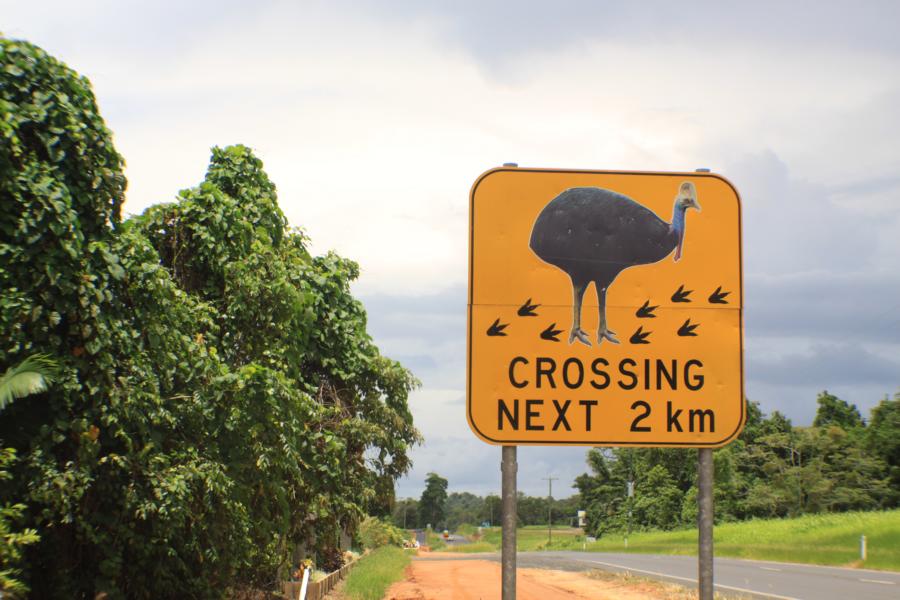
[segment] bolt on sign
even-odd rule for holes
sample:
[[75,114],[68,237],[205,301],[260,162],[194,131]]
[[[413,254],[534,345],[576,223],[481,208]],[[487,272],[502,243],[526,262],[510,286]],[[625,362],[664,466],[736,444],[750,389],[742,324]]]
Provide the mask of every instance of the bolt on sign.
[[488,171],[474,183],[470,198],[470,247],[468,315],[467,416],[472,431],[487,443],[509,445],[561,445],[719,447],[735,439],[744,425],[740,200],[735,188],[722,177],[708,173],[650,173],[501,168]]

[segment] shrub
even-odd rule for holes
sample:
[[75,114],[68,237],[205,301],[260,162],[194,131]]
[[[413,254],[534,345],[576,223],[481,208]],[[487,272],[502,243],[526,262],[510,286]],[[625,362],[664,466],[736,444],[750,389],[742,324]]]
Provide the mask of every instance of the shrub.
[[409,536],[407,532],[387,522],[374,517],[368,517],[360,524],[358,537],[363,548],[372,549],[383,546],[390,545],[402,547]]

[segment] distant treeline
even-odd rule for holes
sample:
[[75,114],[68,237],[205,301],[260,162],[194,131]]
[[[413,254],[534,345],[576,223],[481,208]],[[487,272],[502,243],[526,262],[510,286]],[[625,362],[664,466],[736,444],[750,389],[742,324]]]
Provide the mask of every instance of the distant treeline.
[[[895,508],[900,506],[900,393],[874,407],[867,423],[856,407],[825,391],[819,395],[817,413],[812,427],[796,427],[778,410],[764,416],[756,402],[747,402],[747,423],[737,441],[714,452],[715,474],[715,515],[717,523],[757,518],[790,517],[806,514]],[[697,486],[697,450],[688,449],[624,448],[620,449],[591,449],[586,456],[591,471],[576,478],[575,486],[580,493],[552,502],[554,525],[574,525],[578,510],[587,510],[587,532],[593,536],[630,529],[672,529],[696,524]],[[444,494],[425,493],[421,500],[407,499],[396,501],[391,518],[398,527],[456,528],[461,524],[500,523],[500,499],[496,494],[483,497],[466,492],[446,494],[447,481],[434,474],[429,474],[429,489],[442,488]],[[518,519],[520,525],[543,525],[548,523],[548,497],[529,497],[519,492]]]
[[[478,496],[468,492],[454,493],[447,495],[444,518],[436,523],[431,523],[433,528],[455,530],[462,524],[480,525],[484,523],[500,526],[501,498],[496,495]],[[546,525],[548,521],[548,497],[528,496],[519,491],[518,498],[518,521],[520,526],[533,525]],[[423,528],[431,522],[420,508],[422,500],[404,499],[396,502],[392,515],[392,522],[399,527],[412,528]],[[565,499],[553,499],[552,506],[553,524],[561,526],[574,526],[581,499],[577,494]]]
[[[791,517],[805,514],[894,508],[900,505],[900,392],[891,400],[886,398],[873,409],[867,424],[856,407],[825,391],[819,395],[817,413],[812,427],[796,427],[779,411],[764,416],[756,402],[748,402],[748,422],[736,442],[714,452],[716,522],[777,517]],[[696,492],[697,454],[695,450],[641,448],[589,450],[587,460],[592,472],[575,480],[588,516],[587,532],[594,535],[634,528],[670,529],[696,524]],[[634,495],[628,496],[628,482],[633,482]]]

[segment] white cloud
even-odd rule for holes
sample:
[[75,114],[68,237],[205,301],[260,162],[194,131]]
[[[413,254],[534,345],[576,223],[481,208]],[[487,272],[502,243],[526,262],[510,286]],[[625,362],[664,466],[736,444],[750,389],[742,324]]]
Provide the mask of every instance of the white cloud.
[[[464,298],[459,292],[466,280],[468,190],[484,169],[511,160],[530,166],[683,170],[710,166],[735,180],[744,199],[748,357],[777,353],[806,365],[817,356],[812,342],[886,357],[898,349],[888,338],[900,325],[890,321],[900,243],[900,185],[896,176],[900,151],[900,54],[893,29],[896,5],[847,11],[835,4],[800,10],[781,4],[723,9],[708,2],[699,14],[660,2],[652,11],[616,4],[579,3],[566,15],[542,3],[524,2],[510,21],[507,4],[399,2],[390,13],[379,3],[159,3],[135,6],[100,1],[72,3],[3,3],[4,33],[39,43],[93,81],[102,111],[128,164],[128,211],[136,212],[202,180],[210,146],[242,142],[258,150],[291,223],[306,228],[318,253],[332,248],[361,263],[363,275],[355,290],[369,299],[377,343],[418,367],[426,387],[413,398],[414,415],[430,441],[416,452],[416,478],[431,469],[485,488],[500,477],[494,468],[500,454],[469,435],[462,410]],[[752,378],[748,388],[767,410],[788,405],[796,419],[811,419],[815,389]],[[583,450],[527,449],[529,479],[546,467],[570,473],[583,471]],[[878,385],[858,383],[840,388],[858,402],[879,400]],[[484,461],[483,475],[462,475]]]

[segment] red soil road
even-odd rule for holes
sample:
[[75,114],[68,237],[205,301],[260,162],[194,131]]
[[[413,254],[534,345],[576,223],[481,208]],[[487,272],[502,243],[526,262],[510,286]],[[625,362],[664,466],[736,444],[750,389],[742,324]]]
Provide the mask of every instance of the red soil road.
[[[493,600],[501,597],[501,572],[499,563],[482,560],[449,560],[413,561],[407,569],[405,580],[393,584],[384,595],[384,600]],[[662,597],[652,585],[630,584],[623,586],[622,582],[593,579],[577,573],[532,569],[517,569],[517,600],[650,600]]]

